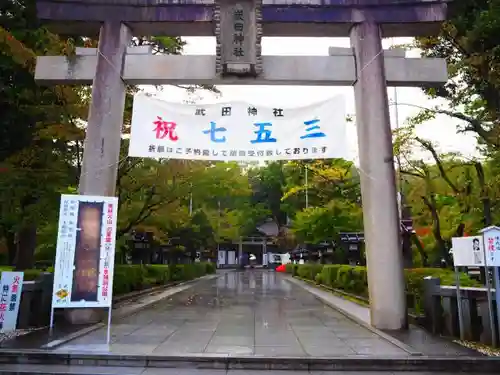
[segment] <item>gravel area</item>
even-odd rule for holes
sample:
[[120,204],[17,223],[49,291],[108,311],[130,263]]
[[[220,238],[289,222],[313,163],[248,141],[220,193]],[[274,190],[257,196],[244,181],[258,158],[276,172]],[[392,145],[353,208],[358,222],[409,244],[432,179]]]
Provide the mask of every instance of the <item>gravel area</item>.
[[0,333],[0,344],[11,339],[18,337],[23,336],[29,333],[46,328],[47,327],[43,327],[39,328],[21,329],[20,329],[13,331],[4,333]]

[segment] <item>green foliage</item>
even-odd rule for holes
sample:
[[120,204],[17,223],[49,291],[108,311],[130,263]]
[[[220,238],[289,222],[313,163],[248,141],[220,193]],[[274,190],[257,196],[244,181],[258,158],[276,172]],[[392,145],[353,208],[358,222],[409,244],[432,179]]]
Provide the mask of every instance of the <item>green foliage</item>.
[[[33,281],[37,279],[43,271],[44,270],[34,269],[28,269],[21,272],[24,272],[24,281]],[[2,271],[13,271],[13,267],[4,266],[0,266],[0,276]]]
[[188,281],[208,274],[212,272],[214,266],[204,263],[196,263],[192,264],[188,264],[172,266],[166,265],[116,265],[114,273],[113,288],[114,295],[118,295],[140,290],[155,285],[163,285],[172,282]]
[[[265,167],[253,168],[249,173],[254,191],[254,202],[261,204],[268,209],[274,220],[280,227],[280,233],[277,239],[278,244],[287,249],[294,247],[297,242],[315,243],[336,238],[341,231],[362,231],[362,213],[359,182],[359,177],[353,163],[340,159],[330,160],[278,162],[268,163]],[[287,219],[291,219],[291,226],[287,226]],[[306,208],[306,199],[309,204]],[[306,171],[308,176],[306,181]]]
[[443,258],[449,265],[451,262],[449,251],[452,237],[458,237],[468,234],[475,234],[480,229],[498,222],[500,218],[496,212],[496,198],[499,191],[497,187],[493,161],[481,162],[477,160],[468,160],[455,153],[442,154],[437,151],[439,146],[417,136],[415,126],[401,127],[394,134],[394,151],[397,157],[402,160],[399,179],[406,206],[411,207],[412,215],[421,247],[415,255],[415,265],[427,266],[439,264]]
[[[500,66],[500,52],[498,36],[500,29],[500,0],[461,0],[455,2],[450,6],[451,10],[449,20],[443,24],[441,33],[436,37],[416,38],[415,46],[421,50],[424,56],[445,58],[448,64],[449,81],[444,87],[427,89],[427,94],[433,98],[443,98],[447,100],[448,108],[439,107],[426,110],[418,117],[423,116],[427,119],[441,113],[461,121],[457,130],[471,132],[477,135],[487,151],[498,150],[500,146],[499,129],[498,125],[500,110],[500,96],[498,88],[500,87],[500,77],[498,73]],[[421,119],[416,119],[419,124]]]
[[318,243],[326,239],[338,237],[339,232],[347,232],[362,228],[362,210],[360,206],[347,201],[337,200],[332,200],[324,207],[312,207],[297,213],[292,225],[292,229],[296,235],[306,243]]
[[[7,239],[7,244],[12,249],[13,238],[17,233],[20,239],[17,244],[18,259],[17,264],[18,268],[30,268],[33,264],[32,259],[37,225],[44,225],[57,218],[59,194],[70,184],[75,184],[77,165],[71,158],[74,148],[82,137],[82,130],[76,122],[86,112],[87,104],[78,87],[73,88],[64,86],[42,87],[36,84],[33,75],[37,55],[56,54],[65,54],[81,41],[66,40],[55,35],[40,27],[36,15],[36,3],[31,0],[12,1],[8,0],[0,4],[0,76],[3,80],[0,84],[0,164],[2,171],[0,175],[0,236]],[[8,259],[9,263],[13,263],[15,254],[9,250]]]
[[[300,243],[313,243],[335,239],[341,231],[363,231],[362,207],[359,174],[353,163],[341,159],[273,162],[260,166],[192,161],[131,159],[127,157],[128,140],[123,139],[116,192],[119,198],[118,251],[125,248],[132,231],[151,231],[161,244],[178,237],[179,247],[191,255],[202,249],[215,249],[218,242],[236,240],[255,231],[257,225],[270,217],[278,224],[279,232],[275,239],[279,247],[287,251]],[[447,98],[449,106],[424,109],[394,136],[394,152],[402,162],[402,189],[407,204],[411,206],[418,235],[415,239],[415,263],[424,266],[435,264],[443,258],[450,262],[448,253],[451,237],[474,233],[481,227],[500,222],[500,183],[499,130],[500,96],[498,32],[500,28],[500,0],[464,0],[453,2],[451,17],[438,37],[416,39],[416,44],[426,56],[447,58],[451,79],[445,87],[426,90],[429,96]],[[58,36],[39,26],[34,0],[6,0],[0,6],[0,209],[0,231],[2,262],[22,268],[33,269],[33,260],[50,260],[54,257],[60,193],[76,193],[81,170],[83,142],[91,87],[40,87],[33,79],[36,55],[72,55],[76,46],[96,47],[96,40]],[[459,155],[437,153],[439,147],[416,135],[417,126],[440,113],[465,121],[456,129],[474,132],[482,141],[485,160],[466,160]],[[132,40],[136,46],[151,45],[155,54],[180,54],[185,43],[178,37],[139,36]],[[129,130],[133,94],[140,89],[131,85],[127,89],[124,133]],[[188,93],[200,88],[218,92],[214,86],[185,86]],[[136,278],[140,284],[145,277],[152,280],[158,276],[153,272]],[[426,154],[427,158],[416,156],[415,149]],[[175,269],[176,279],[183,272]]]
[[323,267],[323,265],[310,263],[311,264],[307,264],[301,265],[297,268],[297,274],[298,276],[309,280],[313,280],[313,282],[316,278],[316,275],[320,273]]
[[297,276],[298,274],[298,266],[297,264],[289,263],[285,265],[286,274],[287,272],[293,276]]
[[[363,297],[368,297],[368,280],[366,267],[343,265],[323,265],[315,264],[293,265],[291,264],[286,266],[286,272],[317,283]],[[406,291],[413,296],[414,300],[415,311],[420,312],[422,308],[423,286],[424,278],[428,276],[437,277],[441,279],[441,285],[455,285],[455,276],[453,271],[445,269],[428,268],[405,269]],[[467,274],[460,274],[460,286],[481,286],[478,282],[469,278]]]
[[[206,275],[215,273],[216,269],[213,263],[201,263],[186,264],[173,266],[165,265],[115,265],[113,283],[113,292],[115,296],[135,291],[138,291],[151,286],[162,285],[172,282],[188,281]],[[50,268],[45,271],[36,269],[24,270],[24,280],[29,281],[36,280],[42,272],[53,272],[53,268]],[[12,267],[4,266],[0,266],[0,276],[2,271],[12,271]]]

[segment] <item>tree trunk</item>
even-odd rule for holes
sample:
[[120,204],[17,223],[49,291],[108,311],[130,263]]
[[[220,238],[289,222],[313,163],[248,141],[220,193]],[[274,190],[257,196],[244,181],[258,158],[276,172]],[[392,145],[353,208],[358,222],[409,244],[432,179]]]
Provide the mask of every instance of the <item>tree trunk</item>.
[[34,256],[36,245],[36,229],[37,229],[35,224],[29,223],[22,227],[18,234],[17,248],[17,252],[15,262],[15,270],[22,270],[29,269],[33,268],[34,264]]
[[489,197],[487,185],[485,181],[485,177],[484,170],[480,162],[475,162],[474,164],[476,171],[481,192],[481,200],[483,208],[483,222],[485,227],[491,226],[493,224],[492,213],[492,205],[491,200]]
[[457,228],[455,233],[455,237],[463,237],[465,233],[465,225],[464,223],[460,223]]
[[413,262],[412,239],[412,233],[407,231],[406,226],[411,223],[411,227],[413,231],[413,224],[411,214],[411,207],[405,204],[405,198],[403,194],[401,194],[401,216],[402,222],[405,226],[405,230],[402,230],[401,236],[402,240],[402,250],[403,254],[404,268],[413,268]]
[[[493,225],[492,210],[492,204],[488,192],[487,183],[486,185],[484,170],[481,163],[475,161],[474,166],[476,171],[481,192],[481,200],[483,208],[483,223],[485,227]],[[486,282],[486,273],[484,267],[480,267],[480,280],[484,285]]]
[[15,263],[17,249],[16,248],[16,242],[15,233],[9,231],[5,233],[6,246],[8,251],[8,265],[13,266]]
[[447,248],[446,243],[441,234],[440,225],[440,220],[436,205],[435,199],[433,195],[431,195],[430,200],[426,197],[422,197],[424,202],[430,211],[433,221],[433,229],[432,231],[435,238],[436,242],[439,252],[447,264],[449,264],[450,258]]
[[413,234],[412,237],[412,239],[418,251],[422,261],[422,267],[429,267],[428,255],[426,254],[424,249],[417,235]]

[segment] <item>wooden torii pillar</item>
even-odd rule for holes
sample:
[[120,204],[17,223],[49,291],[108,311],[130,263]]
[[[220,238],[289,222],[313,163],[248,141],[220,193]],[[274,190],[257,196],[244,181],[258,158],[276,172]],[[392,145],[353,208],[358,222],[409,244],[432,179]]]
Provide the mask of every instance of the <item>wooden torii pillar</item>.
[[[89,115],[80,188],[80,194],[114,195],[125,97],[125,83],[136,84],[203,83],[220,84],[303,85],[354,86],[356,105],[356,121],[358,138],[371,316],[371,324],[378,329],[396,330],[407,327],[405,290],[390,122],[387,93],[387,86],[413,86],[442,84],[447,81],[446,63],[439,59],[407,59],[401,51],[382,51],[381,37],[428,35],[437,31],[446,14],[446,2],[442,0],[412,0],[403,4],[395,0],[379,0],[379,6],[367,0],[329,0],[313,7],[286,1],[281,5],[262,3],[258,0],[224,0],[203,4],[187,0],[175,5],[144,5],[141,12],[127,0],[96,3],[66,1],[38,0],[39,17],[53,23],[56,31],[83,33],[101,28],[98,50],[79,50],[74,58],[55,56],[38,58],[36,76],[38,82],[48,84],[61,83],[68,84],[93,83],[92,102]],[[217,50],[215,56],[152,56],[126,48],[132,35],[179,35],[200,36],[213,35],[214,29],[217,39]],[[261,36],[350,36],[352,49],[331,48],[330,56],[260,56],[260,40]],[[250,59],[230,58],[225,40],[232,37],[226,28],[228,11],[236,6],[246,10],[251,21],[244,31],[247,41],[244,48],[249,52]],[[73,322],[88,322],[92,317],[90,312],[78,310],[73,313]]]

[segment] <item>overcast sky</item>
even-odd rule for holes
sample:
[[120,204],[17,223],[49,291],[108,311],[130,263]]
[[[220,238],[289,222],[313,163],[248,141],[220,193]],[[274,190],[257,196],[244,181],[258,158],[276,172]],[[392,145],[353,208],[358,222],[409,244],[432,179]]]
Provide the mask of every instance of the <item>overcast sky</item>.
[[[221,99],[208,92],[197,92],[194,97],[190,97],[181,89],[170,86],[165,86],[162,92],[158,94],[159,98],[172,102],[182,102],[189,99],[205,104],[237,100],[249,102],[256,105],[292,107],[305,105],[324,100],[340,93],[346,96],[347,102],[347,113],[354,114],[354,95],[352,87],[312,87],[290,86],[217,86],[222,92]],[[467,156],[475,155],[476,141],[472,135],[456,134],[456,121],[445,116],[439,116],[436,120],[428,122],[418,128],[418,135],[438,143],[440,151],[449,152],[460,152]],[[328,55],[328,47],[332,46],[343,47],[349,47],[349,38],[263,38],[263,55]],[[202,54],[211,55],[215,54],[215,38],[205,37],[184,38],[189,43],[185,46],[184,54]],[[397,88],[398,103],[408,103],[425,107],[432,107],[436,102],[429,101],[423,93],[417,88]],[[349,123],[347,133],[349,151],[352,159],[357,160],[357,148],[356,131],[353,123]],[[400,126],[404,124],[407,118],[417,113],[419,109],[401,105],[398,108],[398,117]],[[400,38],[393,40],[384,40],[384,48],[388,48],[393,43],[399,44],[409,42],[409,39]],[[392,126],[395,127],[395,108],[391,106]],[[394,88],[389,88],[389,101],[394,100]]]

